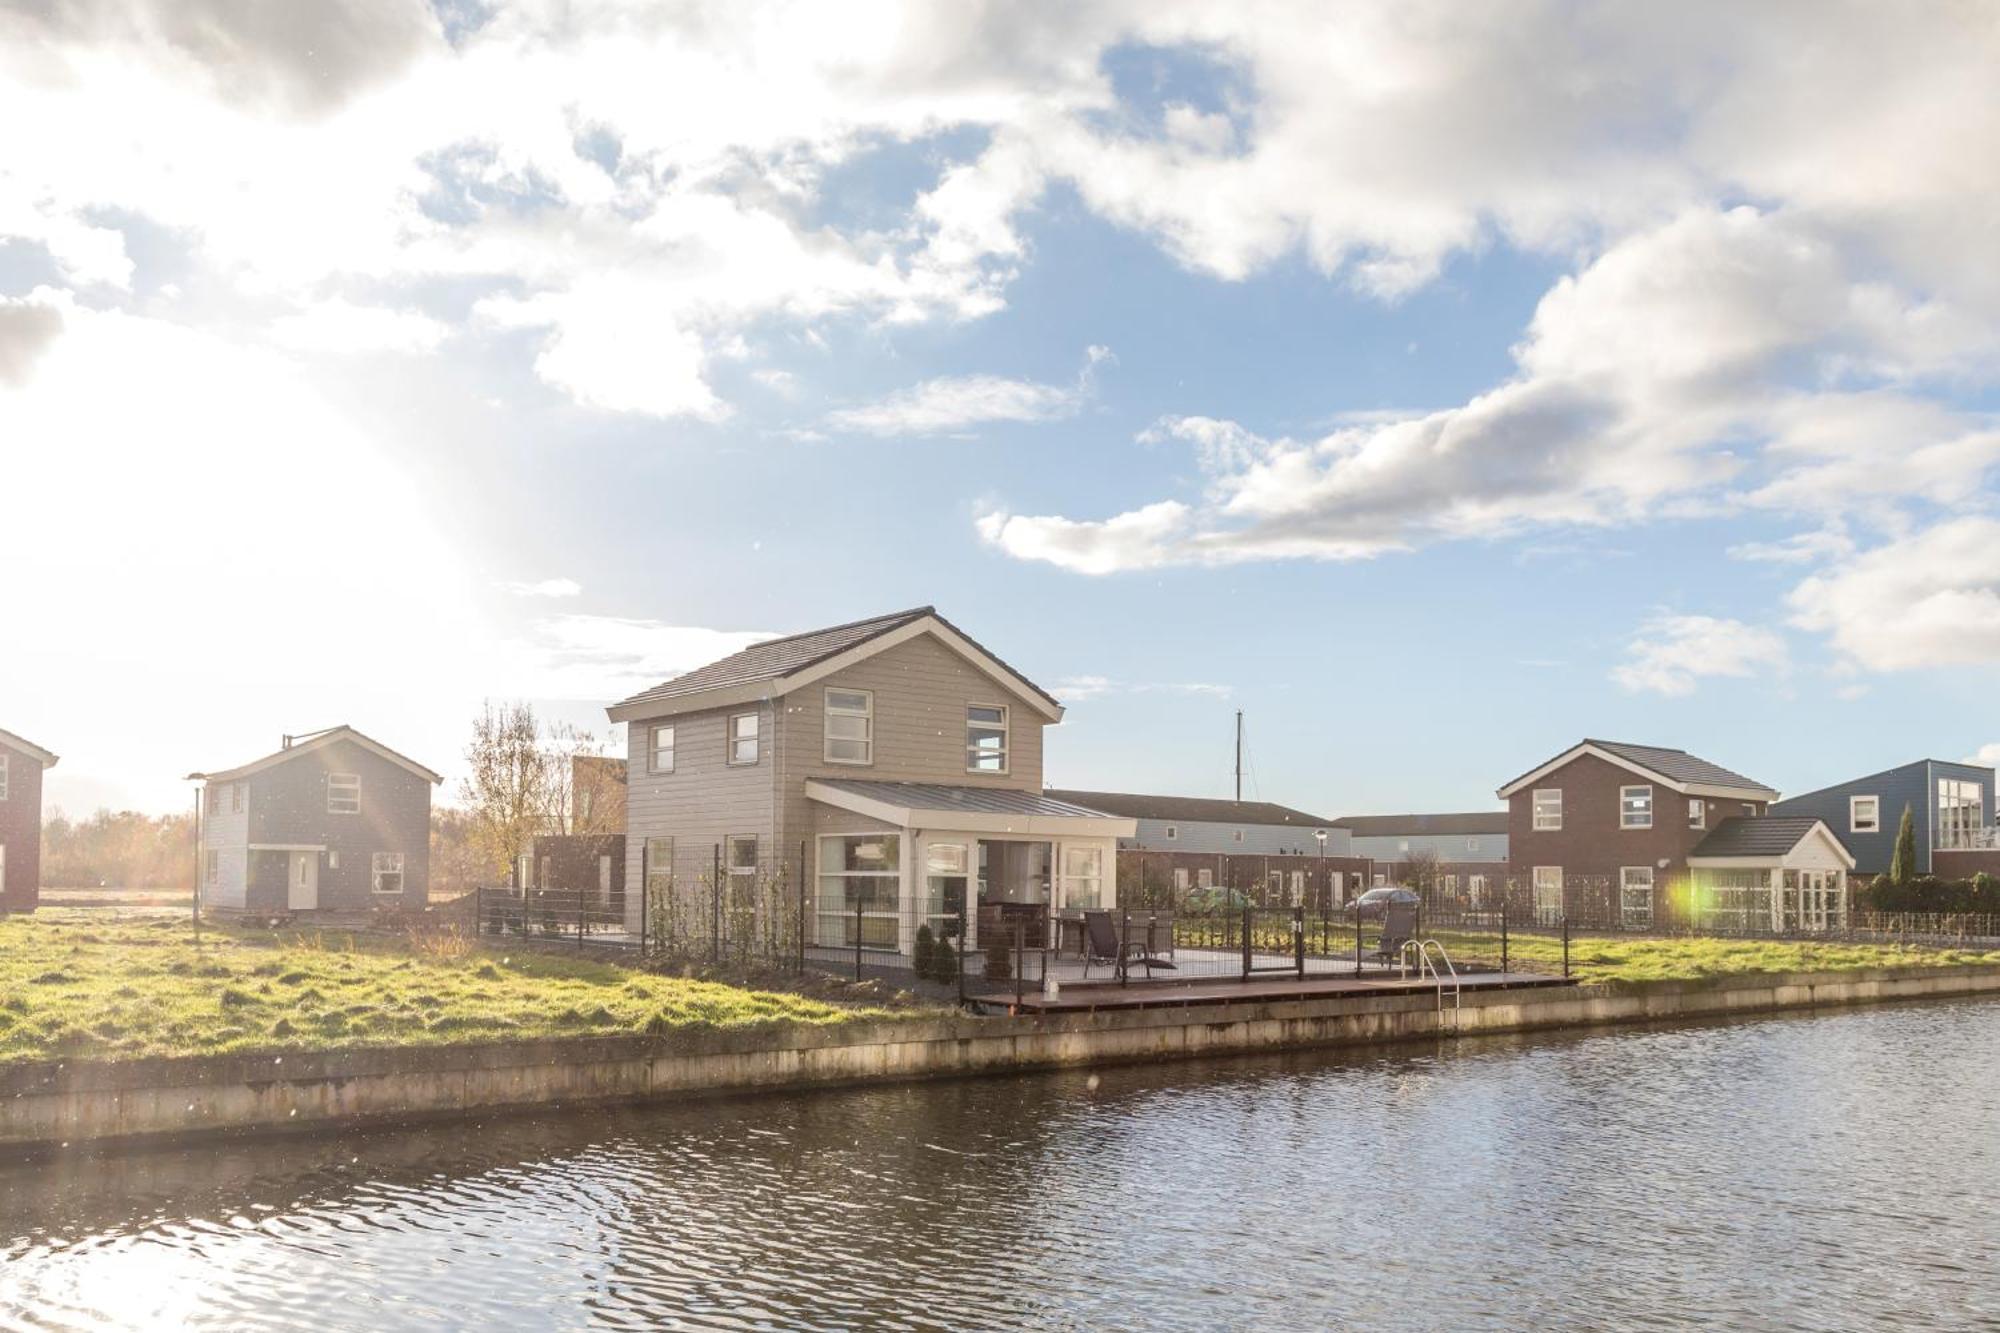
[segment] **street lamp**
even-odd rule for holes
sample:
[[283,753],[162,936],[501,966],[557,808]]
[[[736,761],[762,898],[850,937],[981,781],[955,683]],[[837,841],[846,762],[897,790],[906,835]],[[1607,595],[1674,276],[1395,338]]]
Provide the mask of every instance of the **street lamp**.
[[1328,832],[1325,828],[1315,830],[1314,836],[1319,846],[1321,892],[1328,895],[1328,901],[1330,907],[1330,886],[1327,876],[1325,861]]
[[[194,789],[194,845],[195,865],[192,896],[193,910],[192,924],[197,944],[199,943],[201,901],[204,866],[204,852],[202,840],[202,787],[197,785]],[[206,783],[207,774],[196,772],[186,775],[186,779],[192,783]]]

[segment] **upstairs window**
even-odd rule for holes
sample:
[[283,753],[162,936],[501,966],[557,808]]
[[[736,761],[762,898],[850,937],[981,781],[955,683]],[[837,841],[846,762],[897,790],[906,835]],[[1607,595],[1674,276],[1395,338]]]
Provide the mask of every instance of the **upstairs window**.
[[1880,831],[1879,797],[1875,795],[1850,797],[1850,832],[1855,833],[1875,833]]
[[732,715],[728,720],[728,764],[733,765],[754,765],[759,761],[760,719],[756,712]]
[[1477,852],[1480,848],[1480,842],[1478,838],[1467,838],[1465,844],[1467,852]]
[[1174,825],[1167,825],[1165,829],[1165,838],[1168,840],[1178,840],[1178,828]]
[[829,688],[824,692],[824,757],[825,762],[866,766],[872,764],[872,691]]
[[1620,787],[1620,826],[1624,829],[1650,829],[1653,824],[1653,788],[1649,785]]
[[244,810],[246,784],[242,782],[231,784],[231,813],[240,813]]
[[675,728],[671,725],[659,725],[652,728],[650,755],[650,771],[654,773],[673,773],[675,765]]
[[1706,806],[1705,801],[1700,798],[1690,798],[1688,802],[1688,823],[1690,828],[1698,830],[1705,828],[1705,816]]
[[380,896],[399,896],[403,893],[405,853],[399,852],[375,852],[372,857],[371,874],[371,888],[373,893]]
[[1008,773],[1008,710],[1006,706],[986,705],[967,705],[967,772],[1003,774]]
[[1560,831],[1562,827],[1562,789],[1535,789],[1532,794],[1533,831]]
[[328,775],[327,788],[327,812],[333,814],[355,814],[359,812],[360,778],[354,774],[333,773]]

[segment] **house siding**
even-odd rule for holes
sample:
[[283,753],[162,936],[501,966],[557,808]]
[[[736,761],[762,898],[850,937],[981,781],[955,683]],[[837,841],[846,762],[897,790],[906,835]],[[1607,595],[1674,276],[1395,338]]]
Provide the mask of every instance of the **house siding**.
[[4,846],[4,874],[0,874],[0,912],[33,911],[39,902],[43,766],[40,760],[0,742],[0,753],[8,758],[8,798],[0,803],[0,846]]
[[[1581,755],[1509,797],[1509,873],[1525,885],[1536,866],[1560,866],[1566,879],[1581,877],[1606,881],[1615,888],[1622,867],[1654,867],[1656,903],[1661,902],[1665,884],[1685,876],[1687,853],[1724,817],[1765,813],[1766,802],[1752,799],[1706,797],[1705,827],[1697,829],[1688,825],[1688,798],[1658,780],[1648,778],[1590,754]],[[1650,829],[1620,828],[1620,788],[1647,784],[1653,788],[1654,823]],[[1563,827],[1558,831],[1536,831],[1533,827],[1533,792],[1553,787],[1563,791]]]
[[[775,838],[777,764],[776,710],[771,700],[629,723],[628,730],[626,884],[643,886],[645,845],[648,838],[673,838],[676,862],[684,866],[711,854],[728,835],[756,835],[760,858],[769,859]],[[757,764],[731,766],[725,762],[728,717],[750,711],[759,715],[760,754]],[[653,729],[656,724],[675,726],[675,768],[670,774],[650,771]],[[627,927],[637,931],[644,893],[626,894]]]
[[1505,873],[1508,860],[1509,836],[1505,833],[1470,834],[1354,835],[1351,842],[1352,854],[1384,862],[1402,862],[1416,854],[1429,852],[1445,863],[1479,863],[1483,868],[1473,873]]
[[[1917,873],[1938,873],[1934,855],[1938,820],[1936,786],[1940,779],[1972,780],[1981,784],[1984,819],[1990,825],[1994,816],[1995,780],[1994,769],[1925,759],[1774,803],[1772,813],[1808,815],[1822,819],[1856,857],[1855,873],[1873,875],[1888,872],[1904,807],[1912,810]],[[1880,797],[1880,829],[1874,834],[1851,832],[1849,798],[1864,795]]]
[[[323,911],[367,911],[386,906],[416,911],[427,903],[431,781],[351,741],[342,740],[300,752],[235,781],[246,785],[246,810],[234,815],[225,791],[218,816],[204,818],[204,855],[212,847],[225,850],[225,865],[233,861],[233,850],[266,845],[320,845],[317,908]],[[230,883],[212,898],[213,905],[261,914],[287,912],[288,852],[247,850],[241,898]],[[404,885],[401,897],[379,899],[372,893],[372,859],[375,852],[403,853]],[[327,781],[331,773],[351,773],[360,777],[359,808],[356,814],[333,814],[327,810]],[[210,783],[226,789],[231,783]]]

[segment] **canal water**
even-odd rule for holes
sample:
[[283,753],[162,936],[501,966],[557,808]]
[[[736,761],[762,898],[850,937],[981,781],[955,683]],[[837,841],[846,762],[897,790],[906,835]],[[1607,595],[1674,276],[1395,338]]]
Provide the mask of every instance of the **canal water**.
[[0,1166],[0,1326],[284,1328],[570,1328],[575,1326],[1114,1328],[1936,1327],[2000,1324],[2000,1005],[1960,1001],[1723,1024],[1138,1067],[619,1111]]

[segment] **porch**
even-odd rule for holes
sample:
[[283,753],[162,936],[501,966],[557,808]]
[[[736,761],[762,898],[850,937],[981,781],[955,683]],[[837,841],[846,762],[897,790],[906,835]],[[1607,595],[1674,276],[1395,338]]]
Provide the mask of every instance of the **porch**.
[[1850,910],[1849,874],[1855,865],[1854,857],[1822,821],[1807,817],[1768,816],[1728,819],[1698,845],[1688,859],[1690,882],[1690,916],[1697,928],[1738,933],[1819,932],[1846,928]]

